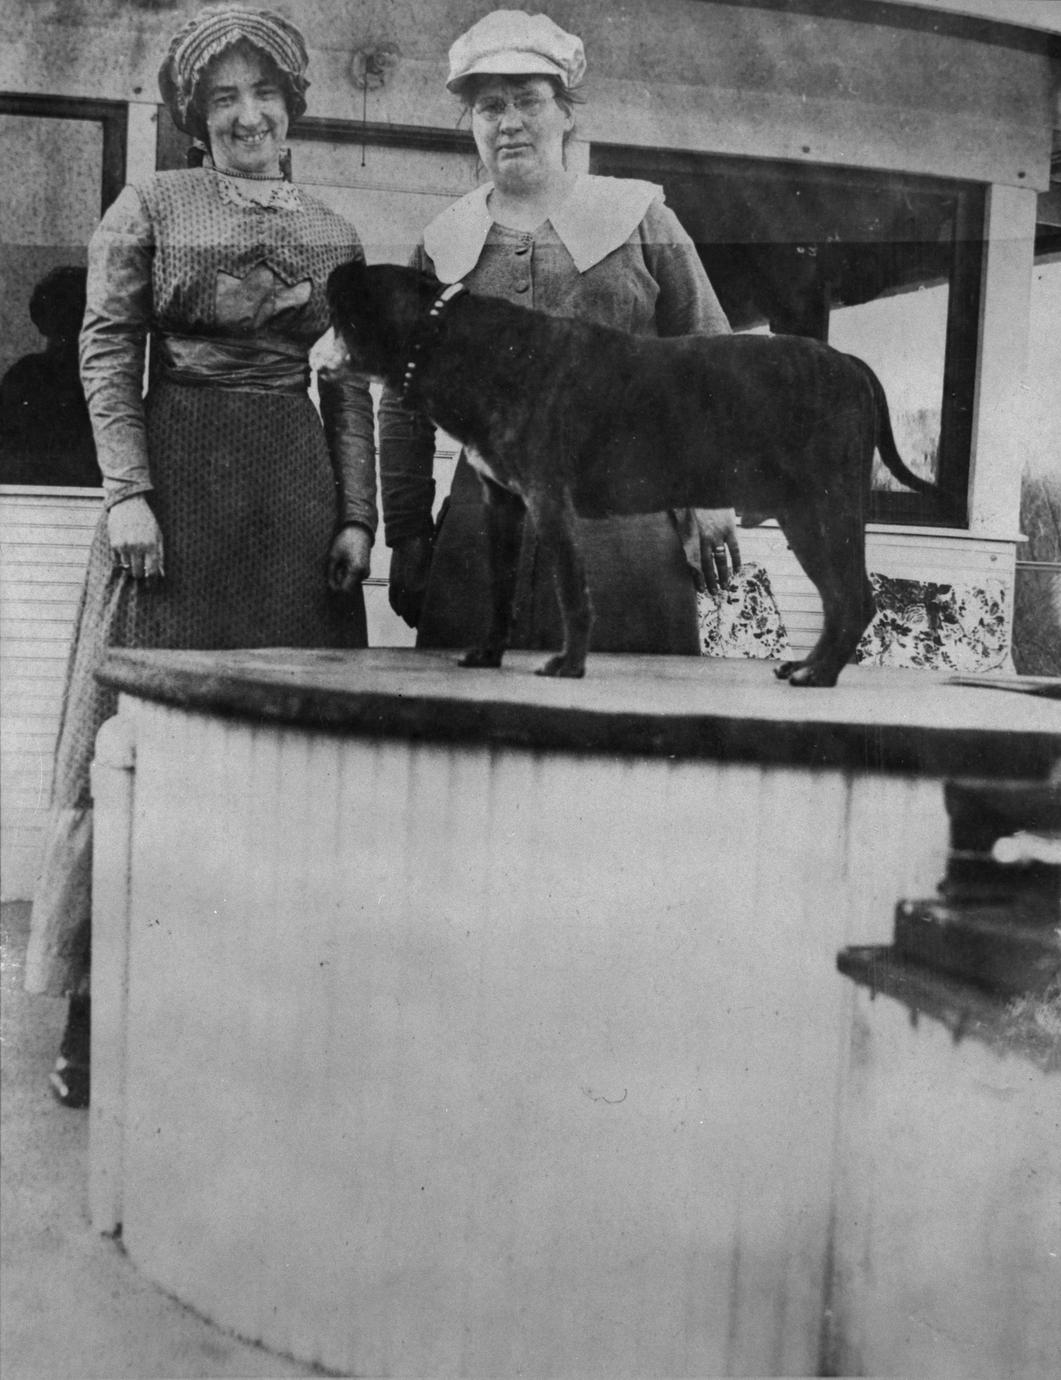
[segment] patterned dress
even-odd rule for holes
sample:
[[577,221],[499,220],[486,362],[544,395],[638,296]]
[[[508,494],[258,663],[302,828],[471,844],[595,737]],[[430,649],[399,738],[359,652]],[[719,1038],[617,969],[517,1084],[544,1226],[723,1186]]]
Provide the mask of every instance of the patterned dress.
[[[691,240],[653,183],[583,174],[559,212],[530,234],[494,224],[487,206],[488,186],[481,187],[450,207],[428,226],[413,262],[447,282],[462,280],[473,290],[559,316],[571,316],[645,336],[727,333],[729,326]],[[699,563],[698,541],[685,548],[677,514],[654,514],[578,522],[594,614],[591,646],[600,651],[699,654],[701,644],[693,569]],[[467,647],[481,640],[490,619],[487,520],[480,482],[462,456],[438,528],[418,635],[418,647]],[[431,532],[433,428],[386,391],[381,411],[381,476],[388,545]],[[558,648],[563,633],[554,586],[530,524],[524,525],[511,638],[513,647]]]
[[[376,529],[373,406],[363,379],[322,386],[320,417],[307,391],[309,346],[328,328],[325,286],[332,267],[363,254],[354,228],[323,204],[287,183],[252,183],[205,168],[161,174],[124,190],[105,216],[89,247],[88,307],[82,339],[82,373],[104,480],[105,508],[139,493],[150,503],[163,534],[165,577],[145,583],[114,567],[103,514],[91,552],[72,645],[55,762],[50,829],[41,881],[34,903],[25,987],[55,995],[86,990],[90,940],[91,809],[89,771],[98,727],[116,710],[116,694],[95,681],[95,671],[106,647],[203,648],[282,646],[365,646],[364,600],[333,595],[326,584],[327,557],[334,533],[349,522]],[[146,340],[152,341],[149,393],[141,400]]]

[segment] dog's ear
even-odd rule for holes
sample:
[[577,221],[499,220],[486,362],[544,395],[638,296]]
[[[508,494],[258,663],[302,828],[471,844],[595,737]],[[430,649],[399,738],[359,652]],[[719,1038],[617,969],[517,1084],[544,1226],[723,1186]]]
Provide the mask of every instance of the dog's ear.
[[326,296],[332,316],[348,320],[352,319],[359,301],[364,300],[366,264],[360,260],[352,260],[334,268],[329,276],[326,287]]

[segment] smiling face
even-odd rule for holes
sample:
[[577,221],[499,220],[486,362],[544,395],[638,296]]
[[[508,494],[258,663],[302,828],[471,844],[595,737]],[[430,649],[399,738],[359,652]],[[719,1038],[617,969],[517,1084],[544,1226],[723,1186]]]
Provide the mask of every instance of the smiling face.
[[248,45],[241,45],[222,53],[204,72],[196,98],[206,126],[212,159],[219,170],[236,174],[280,177],[280,157],[288,129],[289,117],[284,90],[278,70],[266,57]]
[[573,118],[556,102],[553,84],[544,77],[491,77],[480,79],[471,101],[472,128],[480,157],[492,180],[503,190],[517,192],[535,189],[564,170],[564,136],[573,127]]

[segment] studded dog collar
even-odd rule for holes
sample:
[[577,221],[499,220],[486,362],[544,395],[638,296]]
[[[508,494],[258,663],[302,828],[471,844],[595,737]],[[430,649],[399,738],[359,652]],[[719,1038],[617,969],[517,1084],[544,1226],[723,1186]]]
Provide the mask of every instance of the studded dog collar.
[[409,359],[405,368],[400,393],[401,402],[408,403],[416,381],[416,372],[425,352],[437,339],[442,316],[446,308],[458,297],[469,292],[463,282],[457,281],[446,286],[435,298],[426,316],[417,329]]

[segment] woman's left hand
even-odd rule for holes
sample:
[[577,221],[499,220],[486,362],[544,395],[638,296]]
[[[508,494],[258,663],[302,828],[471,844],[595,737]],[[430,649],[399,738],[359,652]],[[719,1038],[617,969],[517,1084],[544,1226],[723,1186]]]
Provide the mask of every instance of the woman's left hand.
[[353,594],[360,587],[370,570],[372,538],[366,528],[355,523],[344,527],[335,535],[329,553],[327,575],[329,588],[336,593]]
[[737,536],[735,511],[729,509],[685,509],[676,514],[684,551],[699,590],[707,590],[716,596],[727,586],[730,580],[741,569],[741,556]]

